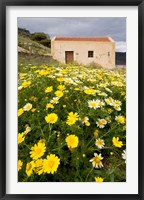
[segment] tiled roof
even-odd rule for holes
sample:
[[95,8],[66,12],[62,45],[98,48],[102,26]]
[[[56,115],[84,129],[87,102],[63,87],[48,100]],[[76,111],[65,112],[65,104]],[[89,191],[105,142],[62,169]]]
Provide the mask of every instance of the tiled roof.
[[104,42],[112,42],[112,40],[108,37],[55,37],[55,39],[53,40],[60,41],[89,41]]

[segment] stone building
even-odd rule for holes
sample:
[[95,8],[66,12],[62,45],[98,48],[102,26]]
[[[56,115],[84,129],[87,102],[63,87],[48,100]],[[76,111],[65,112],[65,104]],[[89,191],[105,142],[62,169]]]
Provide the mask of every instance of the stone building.
[[80,64],[87,65],[94,63],[99,66],[101,66],[105,68],[111,69],[115,67],[115,43],[113,39],[109,37],[53,37],[51,41],[51,51],[52,57],[62,63],[69,63],[76,62]]

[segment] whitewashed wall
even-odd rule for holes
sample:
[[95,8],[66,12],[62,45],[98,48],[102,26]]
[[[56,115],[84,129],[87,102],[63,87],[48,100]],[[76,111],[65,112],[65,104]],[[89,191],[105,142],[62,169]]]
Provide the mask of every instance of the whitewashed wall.
[[[103,67],[110,69],[115,67],[115,42],[104,42],[86,41],[62,41],[52,40],[51,43],[51,53],[54,59],[58,60],[60,62],[65,63],[65,51],[74,51],[74,61],[79,62],[77,63],[87,65],[89,64],[94,62],[94,63],[98,64]],[[94,51],[94,56],[92,57],[88,57],[88,51]],[[108,56],[108,52],[110,52],[110,56]]]

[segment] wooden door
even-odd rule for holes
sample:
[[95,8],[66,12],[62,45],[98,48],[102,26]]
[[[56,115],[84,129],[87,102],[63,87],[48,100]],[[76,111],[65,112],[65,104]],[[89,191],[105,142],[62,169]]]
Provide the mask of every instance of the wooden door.
[[68,63],[72,63],[74,60],[73,51],[65,51],[65,62]]

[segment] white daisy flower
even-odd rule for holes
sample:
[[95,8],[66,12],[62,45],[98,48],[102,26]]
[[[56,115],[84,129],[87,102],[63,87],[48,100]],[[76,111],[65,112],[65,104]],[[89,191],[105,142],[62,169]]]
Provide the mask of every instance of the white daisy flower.
[[117,100],[114,100],[113,105],[114,107],[118,107],[122,105],[121,101]]
[[24,111],[28,111],[31,110],[32,106],[32,104],[30,103],[28,103],[23,107]]
[[119,106],[114,106],[114,109],[118,111],[121,111],[121,107]]
[[98,121],[96,121],[97,127],[102,128],[104,128],[107,123],[108,122],[104,119],[98,119]]
[[126,164],[126,150],[123,150],[122,157],[125,161]]
[[95,168],[99,168],[103,167],[102,161],[101,161],[103,158],[100,153],[99,155],[96,153],[94,153],[94,157],[89,161],[92,162],[93,167]]
[[89,118],[87,117],[85,117],[81,119],[82,123],[85,123],[89,121]]
[[100,101],[99,104],[100,107],[104,106],[106,104],[102,101]]
[[104,140],[103,140],[99,138],[97,139],[96,140],[95,144],[98,148],[102,149],[104,146],[105,145]]
[[110,97],[106,99],[105,98],[105,102],[109,105],[113,106],[114,99]]
[[59,98],[57,97],[53,97],[53,99],[49,102],[53,104],[58,104],[59,102]]
[[105,90],[111,93],[113,92],[108,88],[105,88]]
[[108,95],[104,92],[98,94],[99,96],[103,96],[107,97]]
[[99,102],[101,101],[99,100],[89,100],[88,103],[88,107],[90,108],[94,108],[95,109],[100,107]]
[[22,89],[23,87],[24,86],[19,86],[18,89],[18,91]]

